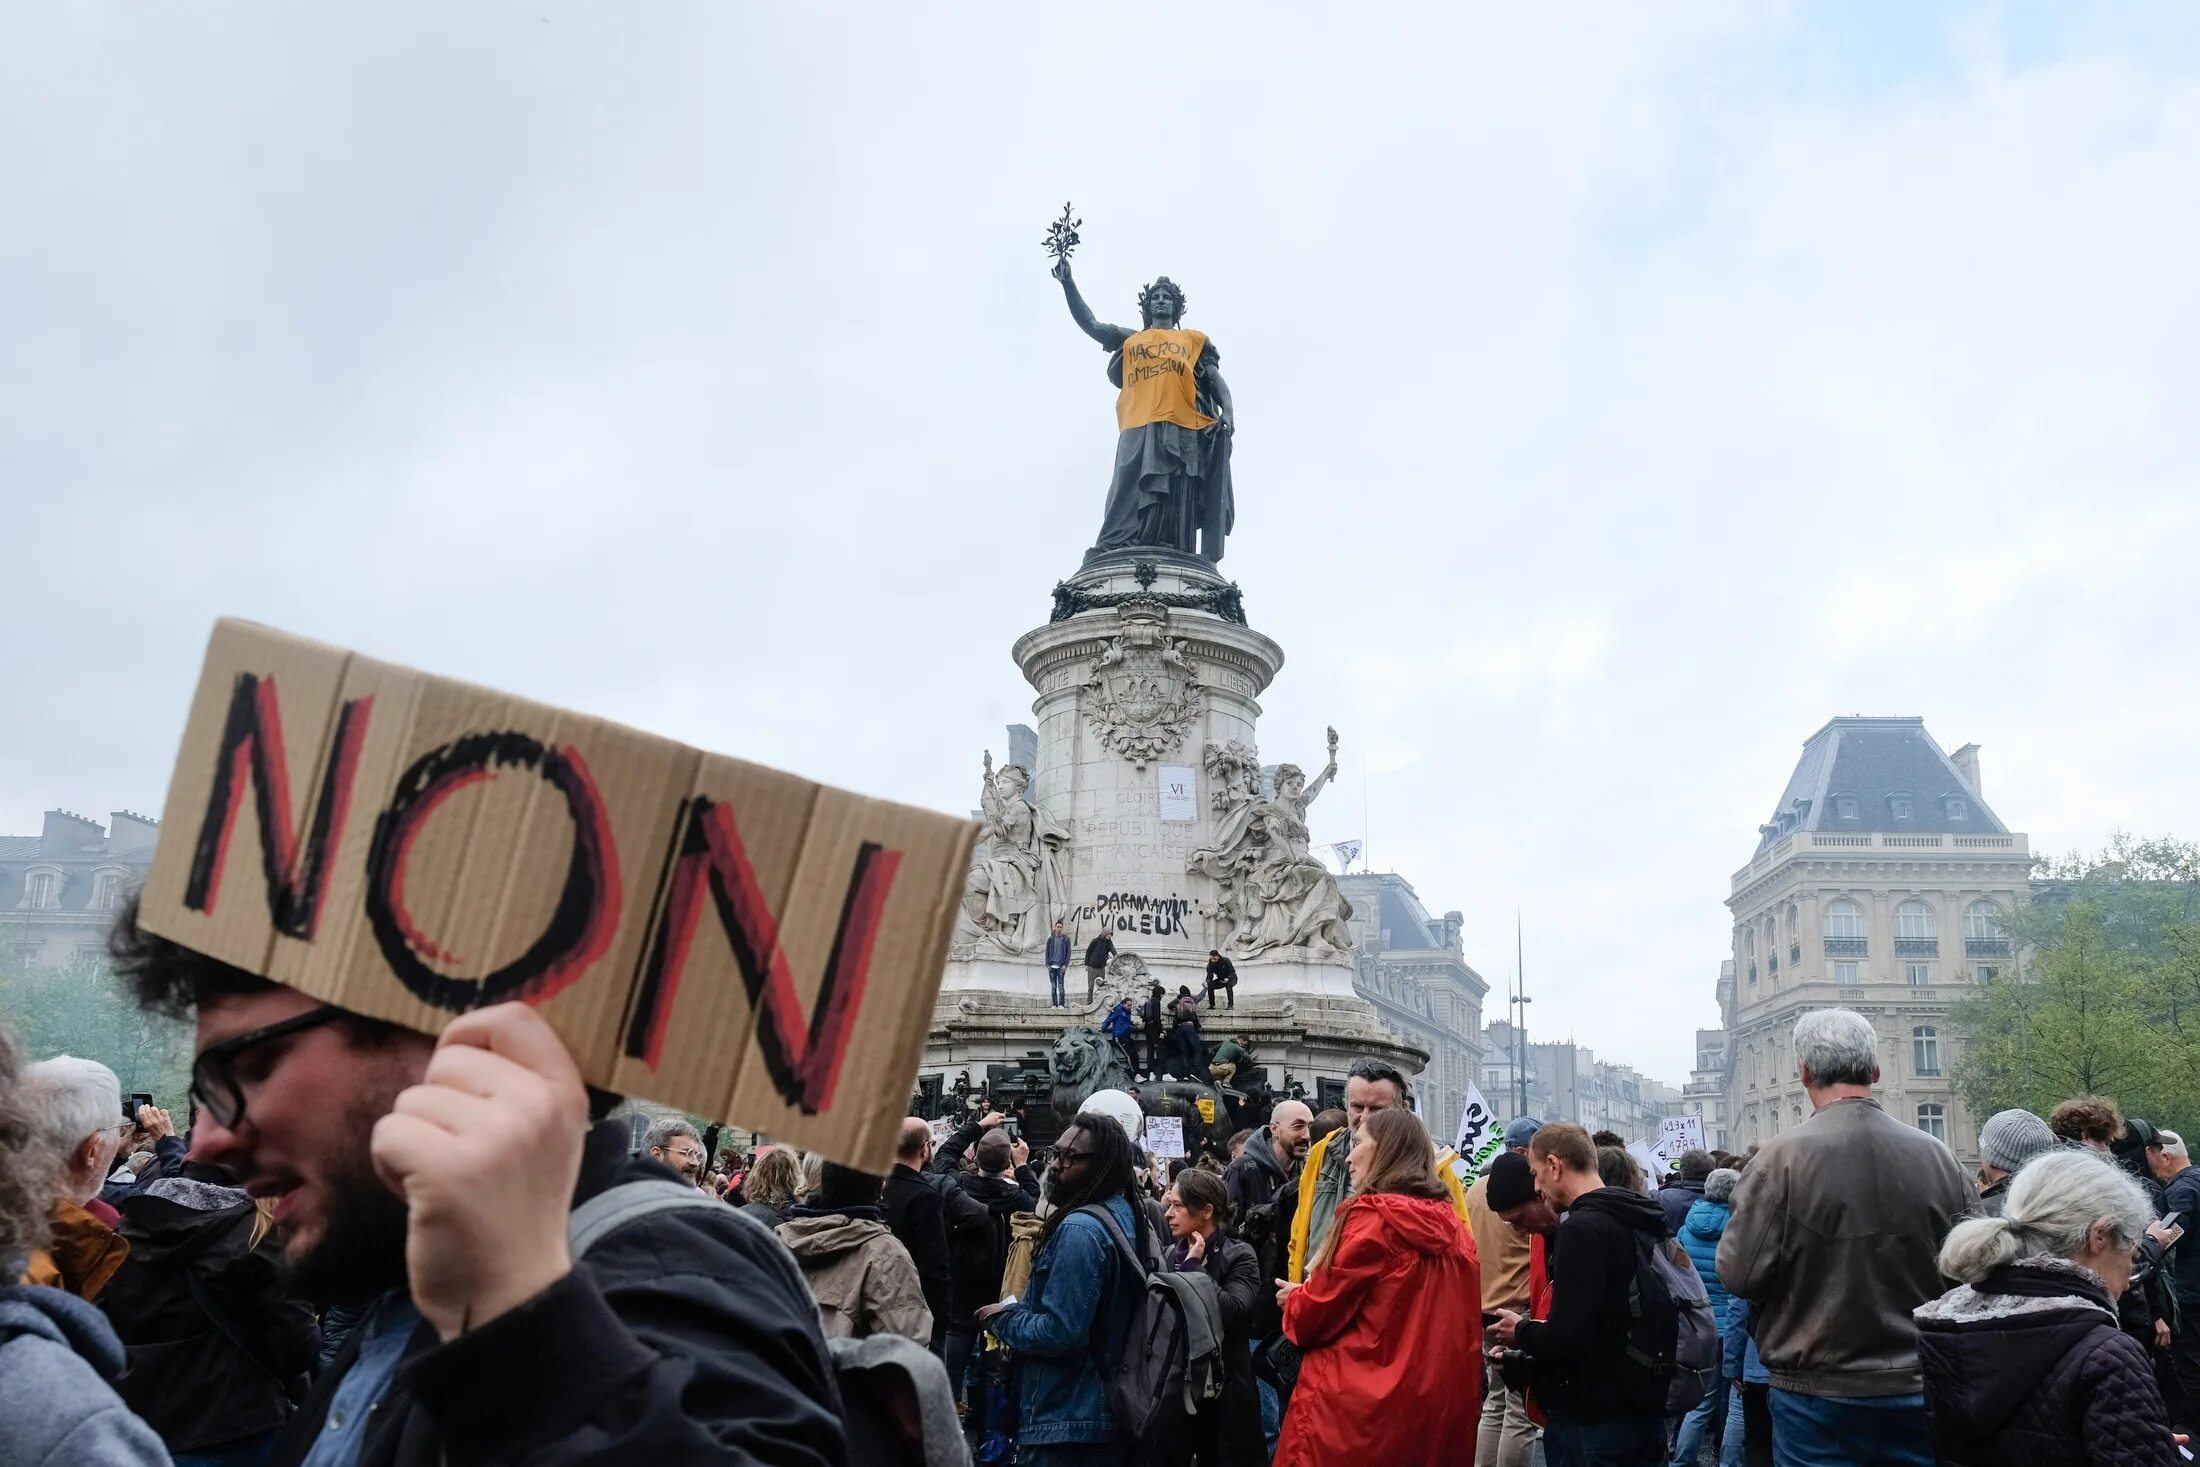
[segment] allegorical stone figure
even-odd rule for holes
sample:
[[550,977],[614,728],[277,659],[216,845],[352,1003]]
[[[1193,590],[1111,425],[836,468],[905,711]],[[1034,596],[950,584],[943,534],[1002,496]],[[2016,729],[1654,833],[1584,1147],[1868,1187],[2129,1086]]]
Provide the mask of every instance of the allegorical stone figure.
[[1203,332],[1181,327],[1186,297],[1165,275],[1138,292],[1143,327],[1137,331],[1098,321],[1079,292],[1066,255],[1053,266],[1076,324],[1110,353],[1107,376],[1117,388],[1118,441],[1112,477],[1096,551],[1152,546],[1196,554],[1211,562],[1220,561],[1235,516],[1229,464],[1235,408],[1219,369],[1217,350]]
[[[1332,873],[1311,853],[1307,809],[1337,772],[1333,729],[1330,762],[1310,784],[1297,765],[1278,765],[1273,798],[1260,798],[1256,790],[1239,786],[1218,823],[1215,845],[1193,852],[1187,860],[1187,871],[1212,877],[1221,889],[1220,911],[1231,928],[1220,944],[1224,951],[1250,957],[1281,949],[1302,949],[1315,957],[1348,950],[1355,945],[1349,922],[1353,910]],[[1240,745],[1208,745],[1207,762],[1211,781],[1221,769],[1242,761],[1234,757],[1238,749],[1255,761],[1258,755]]]
[[985,757],[980,815],[981,829],[962,903],[962,923],[967,933],[1000,954],[1019,955],[1040,950],[1057,912],[1065,905],[1067,887],[1064,857],[1072,835],[1025,798],[1031,775],[1022,766],[1010,764],[995,772],[989,752]]

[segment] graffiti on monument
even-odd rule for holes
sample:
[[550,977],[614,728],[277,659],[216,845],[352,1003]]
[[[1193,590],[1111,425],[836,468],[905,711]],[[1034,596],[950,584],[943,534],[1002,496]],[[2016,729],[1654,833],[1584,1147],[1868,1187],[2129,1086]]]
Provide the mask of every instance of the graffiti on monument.
[[1176,895],[1156,897],[1140,893],[1116,892],[1098,895],[1090,902],[1072,909],[1071,918],[1081,929],[1087,924],[1098,923],[1100,930],[1156,936],[1189,936],[1184,919],[1195,910],[1192,901]]

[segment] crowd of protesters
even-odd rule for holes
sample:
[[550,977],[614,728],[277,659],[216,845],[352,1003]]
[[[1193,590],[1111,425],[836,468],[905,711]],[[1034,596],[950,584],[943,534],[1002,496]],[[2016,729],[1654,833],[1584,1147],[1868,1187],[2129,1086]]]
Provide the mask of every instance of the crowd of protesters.
[[[437,1463],[1030,1463],[1030,1467],[1747,1464],[2174,1464],[2200,1398],[2200,1257],[2180,1240],[2200,1204],[2200,1175],[2182,1138],[2093,1095],[1984,1122],[1974,1178],[1943,1144],[1875,1103],[1877,1034],[1853,1012],[1811,1011],[1793,1034],[1812,1118],[1739,1155],[1694,1150],[1651,1179],[1615,1135],[1518,1118],[1479,1171],[1428,1135],[1400,1072],[1372,1058],[1353,1065],[1338,1112],[1286,1100],[1219,1154],[1165,1164],[1142,1148],[1142,1113],[1095,1097],[1036,1158],[1012,1117],[980,1106],[953,1127],[910,1117],[885,1177],[767,1143],[744,1154],[675,1116],[637,1136],[529,1008],[507,1004],[460,1017],[434,1040],[332,1007],[142,931],[126,910],[113,940],[118,969],[145,1006],[197,1024],[188,1134],[90,1059],[27,1056],[0,1030],[0,1269],[21,1282],[0,1290],[0,1464],[376,1467]],[[1148,1063],[1199,1017],[1190,987],[1148,995]],[[1171,1067],[1196,1074],[1218,1056],[1181,1049]],[[1226,968],[1205,996],[1231,998]]]

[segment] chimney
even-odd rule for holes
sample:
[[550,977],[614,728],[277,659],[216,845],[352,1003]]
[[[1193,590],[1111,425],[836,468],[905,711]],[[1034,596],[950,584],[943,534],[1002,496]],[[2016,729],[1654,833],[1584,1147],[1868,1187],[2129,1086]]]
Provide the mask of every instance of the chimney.
[[117,856],[151,850],[157,842],[159,822],[130,811],[112,811],[110,822],[109,853]]
[[53,858],[73,856],[102,841],[106,833],[100,825],[79,814],[56,809],[44,812],[40,849],[43,856]]
[[1961,747],[1951,755],[1951,761],[1969,788],[1974,798],[1983,799],[1980,781],[1979,758],[1980,745],[1970,743]]

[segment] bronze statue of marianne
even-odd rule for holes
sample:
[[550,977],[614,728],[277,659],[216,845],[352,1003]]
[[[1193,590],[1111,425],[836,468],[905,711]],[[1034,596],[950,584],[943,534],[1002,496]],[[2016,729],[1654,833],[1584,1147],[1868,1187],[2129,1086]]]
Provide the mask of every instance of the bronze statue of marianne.
[[1143,327],[1137,331],[1098,321],[1081,295],[1064,253],[1053,268],[1077,325],[1109,352],[1108,378],[1117,388],[1118,440],[1111,483],[1095,553],[1143,546],[1170,549],[1218,562],[1235,517],[1229,462],[1235,412],[1213,343],[1202,332],[1181,327],[1185,295],[1165,276],[1138,292]]

